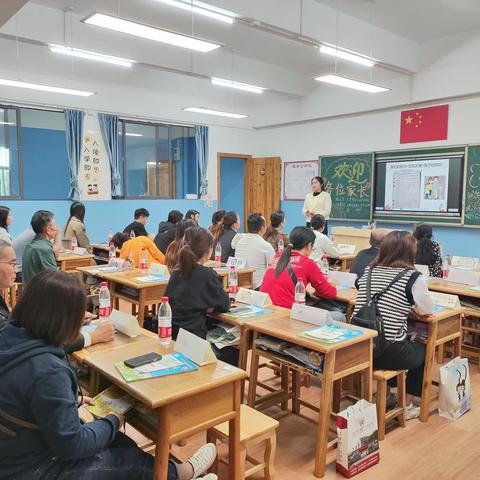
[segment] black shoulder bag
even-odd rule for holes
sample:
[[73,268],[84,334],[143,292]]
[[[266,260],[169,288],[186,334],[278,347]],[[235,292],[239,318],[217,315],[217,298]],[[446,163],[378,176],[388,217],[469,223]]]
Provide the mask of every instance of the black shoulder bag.
[[396,275],[394,279],[383,289],[371,297],[371,288],[372,268],[369,269],[367,280],[366,293],[367,301],[351,319],[351,323],[357,326],[377,331],[378,335],[374,340],[374,348],[373,355],[374,359],[378,358],[383,355],[388,348],[390,343],[385,337],[383,319],[378,308],[378,300],[399,280],[408,272],[408,270],[404,270]]

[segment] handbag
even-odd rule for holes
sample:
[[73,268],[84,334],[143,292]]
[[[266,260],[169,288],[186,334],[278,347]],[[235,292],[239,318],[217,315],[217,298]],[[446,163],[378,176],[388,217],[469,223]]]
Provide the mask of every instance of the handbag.
[[383,355],[391,343],[385,338],[383,319],[378,307],[378,302],[381,297],[399,280],[408,272],[408,270],[404,270],[396,275],[392,281],[383,289],[372,296],[371,293],[371,281],[373,268],[370,268],[367,278],[366,293],[367,301],[351,319],[351,323],[357,326],[373,330],[374,330],[379,334],[373,340],[374,345],[373,354],[374,359],[378,358]]

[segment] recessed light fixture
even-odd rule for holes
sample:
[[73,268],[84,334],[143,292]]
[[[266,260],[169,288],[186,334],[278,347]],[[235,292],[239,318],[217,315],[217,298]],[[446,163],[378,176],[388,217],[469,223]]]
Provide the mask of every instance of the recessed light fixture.
[[354,80],[337,75],[333,74],[321,76],[315,78],[315,80],[322,82],[340,86],[370,93],[379,93],[391,90],[391,89],[367,83]]
[[100,13],[94,13],[83,20],[84,23],[135,36],[172,45],[197,51],[205,53],[221,47],[221,45],[211,42],[157,28],[117,17]]
[[231,113],[227,112],[219,111],[208,109],[201,107],[189,107],[182,110],[192,112],[198,113],[214,115],[226,117],[239,119],[248,117],[248,115]]
[[214,85],[227,87],[245,91],[253,93],[262,94],[265,88],[248,84],[243,83],[225,79],[218,78],[216,77],[212,77],[210,82]]
[[335,46],[325,44],[320,46],[319,49],[320,52],[329,55],[334,56],[343,60],[349,61],[369,67],[373,67],[377,61],[374,59],[366,56],[353,51],[348,50],[343,48],[339,48]]
[[197,0],[156,0],[162,3],[191,12],[230,24],[232,24],[237,16],[234,12],[231,12]]
[[61,54],[94,61],[106,63],[114,65],[126,67],[130,68],[135,62],[131,60],[99,53],[55,44],[50,44],[49,49],[54,53]]
[[20,88],[37,90],[49,92],[80,96],[86,97],[91,96],[95,94],[95,92],[85,91],[53,86],[46,85],[6,79],[0,79],[0,85]]
[[[128,133],[128,132],[124,135],[132,137],[143,137],[143,134],[135,133]],[[122,132],[118,132],[119,135],[122,135]]]

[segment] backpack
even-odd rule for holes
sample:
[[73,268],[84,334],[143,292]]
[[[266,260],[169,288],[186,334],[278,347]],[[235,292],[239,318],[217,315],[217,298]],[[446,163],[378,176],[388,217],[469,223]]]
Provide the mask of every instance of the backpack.
[[386,339],[384,330],[383,319],[378,308],[378,300],[399,280],[408,272],[408,270],[404,270],[396,275],[394,279],[383,289],[371,297],[371,281],[373,268],[370,268],[367,279],[366,293],[367,301],[351,319],[351,323],[357,326],[377,331],[378,335],[373,340],[374,345],[373,354],[373,358],[376,359],[383,355],[389,347],[391,342]]

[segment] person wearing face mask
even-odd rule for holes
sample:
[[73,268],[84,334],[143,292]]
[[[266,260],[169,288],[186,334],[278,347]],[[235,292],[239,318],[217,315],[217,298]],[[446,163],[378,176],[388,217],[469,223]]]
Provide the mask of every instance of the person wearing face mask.
[[328,220],[330,216],[332,205],[331,197],[329,193],[325,191],[325,184],[323,178],[319,176],[314,176],[311,181],[312,192],[307,194],[304,203],[302,211],[306,219],[306,226],[311,227],[311,219],[314,215],[319,214],[325,218],[325,227],[323,233],[328,237]]

